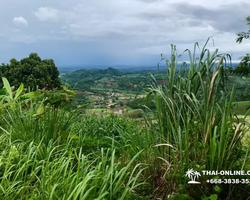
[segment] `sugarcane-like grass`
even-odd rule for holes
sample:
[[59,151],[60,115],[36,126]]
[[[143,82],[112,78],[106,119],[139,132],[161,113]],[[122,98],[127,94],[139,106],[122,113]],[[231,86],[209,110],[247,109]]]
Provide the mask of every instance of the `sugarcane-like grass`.
[[[249,160],[248,151],[244,151],[242,145],[242,139],[249,128],[246,123],[242,123],[238,120],[233,111],[235,88],[234,86],[231,91],[226,91],[227,77],[226,65],[230,64],[230,55],[218,55],[218,49],[212,53],[206,47],[209,39],[197,57],[196,51],[199,46],[196,42],[193,52],[187,49],[184,53],[189,54],[189,67],[185,69],[181,69],[188,64],[183,62],[180,69],[178,69],[178,62],[182,55],[177,55],[176,47],[172,46],[171,58],[167,59],[162,55],[163,59],[166,63],[166,84],[160,85],[153,83],[149,86],[149,91],[148,96],[153,96],[156,110],[149,111],[151,123],[150,126],[155,139],[154,141],[158,159],[159,167],[154,169],[159,179],[163,179],[163,182],[158,182],[158,189],[164,190],[164,185],[168,185],[171,176],[173,183],[169,192],[179,189],[173,185],[182,184],[180,179],[176,179],[180,173],[184,175],[187,170],[192,168],[198,171],[205,170],[240,170],[246,168],[244,160]],[[205,189],[198,189],[200,192],[194,191],[199,195],[202,193],[206,195]],[[224,193],[230,192],[230,190]]]

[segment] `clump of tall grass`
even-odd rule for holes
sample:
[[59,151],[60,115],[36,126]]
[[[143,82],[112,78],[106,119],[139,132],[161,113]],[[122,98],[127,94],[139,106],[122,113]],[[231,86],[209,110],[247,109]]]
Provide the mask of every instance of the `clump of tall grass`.
[[70,142],[60,147],[60,151],[56,148],[52,139],[48,146],[40,142],[41,143],[30,142],[27,146],[24,142],[16,144],[9,143],[9,147],[0,153],[0,198],[5,199],[86,199],[90,200],[95,199],[127,199],[133,195],[134,190],[143,183],[136,182],[143,169],[139,169],[140,163],[130,169],[132,164],[140,153],[133,157],[127,165],[123,166],[118,162],[115,161],[115,150],[101,150],[100,155],[93,160],[89,159],[89,156],[82,153],[82,148],[78,149],[74,148]]
[[[218,49],[212,53],[206,47],[208,40],[197,58],[196,49],[199,47],[198,43],[195,44],[193,54],[189,49],[184,51],[188,53],[190,65],[186,70],[181,68],[187,65],[184,61],[178,71],[178,62],[181,57],[176,54],[176,47],[172,45],[171,59],[169,60],[162,55],[163,58],[166,62],[166,84],[160,86],[156,84],[150,85],[148,96],[152,95],[156,109],[152,111],[156,123],[151,122],[152,133],[156,136],[154,142],[156,145],[158,155],[163,161],[160,165],[165,164],[165,170],[162,170],[160,177],[164,179],[168,176],[170,171],[176,176],[183,174],[190,168],[201,170],[227,170],[240,169],[244,168],[243,163],[239,161],[245,155],[242,149],[241,139],[245,135],[242,123],[235,123],[235,117],[232,109],[235,92],[235,86],[229,93],[226,89],[227,74],[225,69],[226,63],[231,58],[227,55],[218,55]],[[180,179],[177,184],[181,184]]]
[[[71,111],[64,107],[56,109],[55,114],[52,107],[46,105],[44,113],[37,116],[36,114],[40,104],[32,102],[28,109],[23,109],[21,104],[15,106],[17,109],[6,109],[6,113],[0,116],[0,120],[3,124],[0,131],[4,133],[4,129],[8,131],[10,141],[13,143],[27,142],[26,143],[33,141],[39,143],[48,144],[52,139],[60,144],[66,143],[68,138],[72,139],[72,143],[78,148],[83,148],[84,154],[90,154],[94,157],[95,153],[99,154],[101,148],[107,149],[110,148],[117,148],[116,156],[121,156],[121,160],[129,160],[145,147],[142,144],[145,139],[143,127],[138,126],[136,122],[130,119],[127,119],[113,115],[105,116],[94,116],[87,114],[80,114],[77,110]],[[56,141],[55,134],[56,130],[59,136]]]
[[17,103],[15,109],[6,109],[6,112],[0,116],[0,120],[2,124],[2,128],[5,128],[10,134],[10,140],[13,142],[21,142],[34,141],[38,142],[43,141],[46,145],[52,139],[54,139],[55,133],[56,131],[62,138],[66,139],[70,134],[71,125],[74,121],[78,115],[76,111],[69,112],[69,110],[64,108],[58,109],[54,113],[51,107],[47,106],[44,113],[42,115],[36,116],[37,110],[39,108],[39,104],[31,103],[29,109],[23,109],[21,103]]
[[[76,111],[70,112],[65,108],[60,108],[54,113],[50,106],[45,107],[43,114],[38,116],[36,115],[39,105],[32,102],[27,110],[17,104],[14,109],[6,109],[6,112],[0,116],[2,124],[0,132],[1,141],[0,144],[1,151],[0,158],[0,198],[9,199],[27,199],[31,198],[44,199],[119,199],[137,198],[140,199],[136,192],[136,188],[143,183],[142,174],[145,166],[138,162],[138,157],[142,157],[142,147],[137,147],[131,148],[131,141],[138,137],[136,135],[140,129],[134,121],[114,116],[105,116],[96,117],[88,115],[80,115]],[[56,130],[59,136],[56,141],[54,135]]]

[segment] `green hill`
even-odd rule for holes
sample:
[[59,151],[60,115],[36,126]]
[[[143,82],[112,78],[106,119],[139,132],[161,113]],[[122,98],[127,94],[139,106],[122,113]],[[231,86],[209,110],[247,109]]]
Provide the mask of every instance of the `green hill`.
[[125,72],[109,67],[108,69],[93,69],[87,70],[85,69],[77,70],[73,72],[64,78],[74,79],[76,81],[84,79],[98,80],[105,77],[122,76],[126,74]]

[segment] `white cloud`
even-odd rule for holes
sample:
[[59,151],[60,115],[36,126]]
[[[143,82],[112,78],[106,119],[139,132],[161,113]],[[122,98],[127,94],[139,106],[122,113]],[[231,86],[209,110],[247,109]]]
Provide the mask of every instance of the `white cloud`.
[[48,7],[40,7],[36,13],[35,11],[35,16],[41,21],[58,21],[59,17],[58,15],[59,11],[56,9]]
[[22,17],[14,17],[13,22],[15,24],[19,24],[27,26],[28,25],[27,20]]

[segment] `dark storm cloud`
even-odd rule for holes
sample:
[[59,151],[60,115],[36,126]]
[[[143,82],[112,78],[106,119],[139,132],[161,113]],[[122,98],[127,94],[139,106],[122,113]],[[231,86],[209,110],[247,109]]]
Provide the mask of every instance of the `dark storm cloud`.
[[176,3],[172,4],[175,8],[177,12],[181,13],[187,17],[188,18],[195,20],[203,21],[210,25],[215,29],[220,30],[218,31],[233,32],[235,33],[240,31],[246,29],[246,24],[244,20],[246,16],[250,15],[250,2],[248,3],[238,2],[240,3],[235,3],[227,5],[219,6],[216,8],[210,8],[203,6],[198,5],[194,5],[187,3],[179,2],[181,3]]
[[[0,50],[4,52],[4,56],[0,54],[0,62],[4,62],[2,59],[10,58],[17,55],[22,58],[24,52],[28,53],[33,51],[45,56],[54,57],[59,62],[74,63],[79,55],[84,53],[84,60],[88,61],[91,56],[106,58],[114,58],[114,62],[123,62],[123,60],[143,60],[148,57],[154,56],[170,52],[170,44],[175,43],[180,51],[193,47],[194,42],[204,43],[209,36],[213,36],[218,48],[226,52],[233,53],[244,54],[249,48],[247,41],[240,45],[235,44],[236,33],[247,28],[244,18],[249,15],[250,0],[190,0],[185,3],[186,0],[121,0],[117,1],[111,0],[76,0],[72,1],[64,0],[24,0],[20,1],[14,0],[4,0],[0,2],[0,22],[1,26],[0,33]],[[80,53],[74,56],[76,51]],[[78,62],[83,62],[80,58]]]

